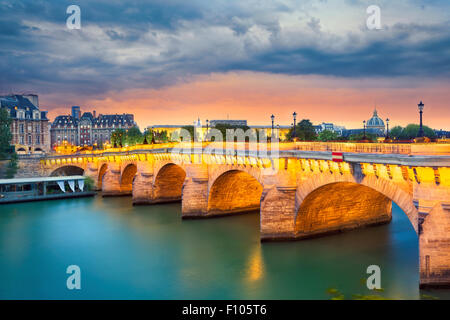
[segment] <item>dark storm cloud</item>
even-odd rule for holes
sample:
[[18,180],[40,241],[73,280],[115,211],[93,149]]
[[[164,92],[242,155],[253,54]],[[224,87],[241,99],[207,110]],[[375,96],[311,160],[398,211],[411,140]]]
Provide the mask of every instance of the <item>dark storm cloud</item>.
[[[181,81],[193,75],[241,70],[290,74],[314,74],[354,78],[363,77],[417,76],[449,78],[450,74],[450,42],[449,21],[437,21],[430,12],[430,22],[420,24],[413,21],[385,26],[383,30],[372,32],[364,29],[365,8],[368,1],[342,0],[349,8],[356,7],[361,10],[361,20],[354,32],[323,31],[324,20],[313,16],[316,3],[327,5],[333,1],[229,1],[223,0],[207,1],[118,1],[114,0],[84,1],[0,1],[0,91],[15,90],[31,90],[41,92],[67,92],[91,95],[120,89],[159,87]],[[65,29],[66,9],[69,4],[79,4],[82,14],[82,30]],[[424,11],[441,6],[448,10],[448,4],[443,1],[429,1],[405,0]],[[286,26],[293,20],[304,21],[304,28],[293,29]]]

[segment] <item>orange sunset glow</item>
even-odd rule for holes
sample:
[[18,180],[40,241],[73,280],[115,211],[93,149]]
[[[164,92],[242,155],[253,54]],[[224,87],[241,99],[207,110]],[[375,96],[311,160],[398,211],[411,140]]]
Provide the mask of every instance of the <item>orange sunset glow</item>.
[[[372,80],[348,79],[318,76],[295,76],[248,72],[233,72],[229,73],[195,77],[189,81],[157,89],[131,89],[109,93],[102,99],[93,99],[78,97],[76,101],[84,111],[95,110],[99,113],[133,113],[140,128],[155,124],[190,124],[199,117],[203,122],[207,119],[247,119],[250,125],[270,125],[270,114],[276,115],[276,123],[282,125],[291,125],[293,110],[298,113],[300,119],[305,118],[315,123],[331,122],[351,128],[358,128],[362,126],[362,121],[369,119],[375,106],[382,118],[390,117],[392,126],[418,122],[417,103],[422,99],[426,105],[426,115],[424,120],[426,124],[438,129],[449,129],[450,108],[447,103],[450,99],[450,92],[445,84],[423,86],[419,84],[412,86],[399,87],[395,80],[379,79]],[[53,104],[51,100],[60,100],[51,95],[43,96],[43,103],[50,108],[50,118],[70,112],[70,104]]]

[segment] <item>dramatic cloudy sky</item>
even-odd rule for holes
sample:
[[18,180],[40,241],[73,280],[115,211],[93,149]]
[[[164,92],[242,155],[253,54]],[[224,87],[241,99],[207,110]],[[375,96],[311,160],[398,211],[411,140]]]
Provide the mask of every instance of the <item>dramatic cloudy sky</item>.
[[[39,94],[42,108],[48,109],[51,118],[61,113],[67,114],[71,105],[80,105],[84,111],[95,109],[99,113],[135,113],[139,125],[191,123],[198,116],[202,119],[247,119],[252,124],[270,124],[270,114],[275,114],[277,124],[290,125],[292,111],[317,123],[324,121],[345,125],[349,128],[361,127],[362,120],[368,119],[375,105],[383,118],[390,117],[392,124],[404,125],[417,120],[417,103],[423,99],[426,105],[425,122],[436,128],[450,129],[450,1],[446,0],[272,0],[164,0],[146,1],[89,0],[84,1],[0,0],[0,92],[32,91]],[[66,9],[71,3],[81,7],[81,30],[71,30],[66,27]],[[368,5],[378,5],[381,9],[382,30],[367,30]]]

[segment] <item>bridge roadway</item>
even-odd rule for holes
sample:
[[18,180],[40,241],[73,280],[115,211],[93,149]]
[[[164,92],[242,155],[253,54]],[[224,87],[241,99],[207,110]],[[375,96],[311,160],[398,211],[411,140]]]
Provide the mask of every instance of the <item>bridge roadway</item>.
[[[87,154],[46,156],[41,158],[20,157],[19,176],[34,175],[44,176],[82,174],[91,178],[98,190],[102,190],[103,196],[131,195],[135,205],[182,201],[182,218],[207,218],[258,210],[261,216],[260,222],[261,240],[295,240],[349,230],[362,227],[390,222],[393,201],[405,212],[418,235],[420,263],[420,286],[450,285],[450,145],[410,146],[386,145],[381,147],[375,144],[369,146],[337,144],[307,145],[297,144],[281,145],[266,151],[270,145],[260,144],[253,148],[243,145],[234,144],[235,148],[224,149],[222,145],[206,145],[199,144],[140,146]],[[307,151],[314,148],[321,150],[344,150],[344,162],[332,162],[332,151]],[[369,152],[353,152],[357,150]]]

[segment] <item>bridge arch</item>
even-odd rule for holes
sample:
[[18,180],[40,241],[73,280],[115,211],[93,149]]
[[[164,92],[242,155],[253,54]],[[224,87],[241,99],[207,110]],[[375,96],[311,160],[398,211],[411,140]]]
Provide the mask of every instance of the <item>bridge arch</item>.
[[137,171],[137,166],[133,163],[128,163],[124,168],[121,175],[120,182],[120,187],[121,193],[126,193],[124,194],[130,193],[131,195],[133,181],[136,175]]
[[263,185],[251,174],[242,170],[232,169],[223,172],[212,181],[208,194],[208,198],[207,213],[213,215],[217,215],[255,211],[260,209],[260,205],[263,189]]
[[97,184],[97,188],[100,190],[102,190],[103,180],[105,174],[108,169],[108,165],[107,163],[103,163],[98,171]]
[[174,163],[166,163],[160,167],[155,176],[154,181],[154,197],[157,202],[165,202],[180,201],[182,196],[182,190],[184,182],[186,177],[186,173],[184,169],[179,165]]
[[65,165],[61,166],[51,172],[50,176],[65,176],[80,175],[84,175],[84,169],[81,167],[73,165]]
[[392,201],[396,203],[407,215],[413,228],[418,232],[418,212],[413,203],[413,196],[391,181],[373,176],[366,176],[362,181],[358,182],[350,175],[322,175],[314,175],[308,179],[300,182],[296,194],[296,199],[294,231],[298,237],[331,231],[350,229],[363,225],[374,224],[391,221],[391,215]]

